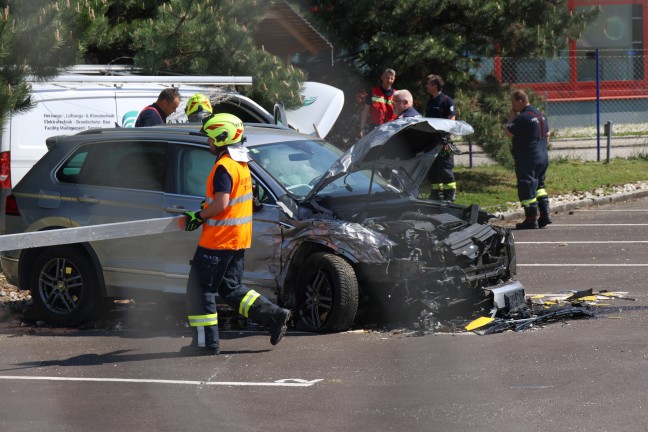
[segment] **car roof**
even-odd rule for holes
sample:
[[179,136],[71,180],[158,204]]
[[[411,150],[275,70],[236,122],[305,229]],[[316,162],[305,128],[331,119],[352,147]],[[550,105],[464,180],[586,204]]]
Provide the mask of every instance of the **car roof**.
[[[199,131],[199,123],[182,123],[138,128],[103,128],[86,130],[73,135],[56,136],[51,138],[52,142],[85,140],[90,136],[100,136],[107,139],[122,138],[142,136],[149,138],[170,138],[189,137],[190,141],[200,143],[206,136]],[[259,123],[244,123],[247,140],[246,146],[254,146],[289,140],[291,141],[305,139],[319,139],[310,135],[303,134],[283,126]]]

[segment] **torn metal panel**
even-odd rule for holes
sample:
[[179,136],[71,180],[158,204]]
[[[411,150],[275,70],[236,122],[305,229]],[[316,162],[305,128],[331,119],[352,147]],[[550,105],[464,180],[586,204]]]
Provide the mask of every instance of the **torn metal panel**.
[[[346,173],[372,167],[379,163],[389,166],[402,166],[404,161],[412,160],[427,153],[430,166],[440,149],[441,141],[446,133],[462,136],[471,134],[475,131],[470,125],[462,121],[418,117],[398,119],[381,125],[361,139],[345,152],[327,171],[319,180],[303,201],[308,201],[320,191],[325,186]],[[414,172],[408,174],[418,185],[423,179],[428,171],[418,165],[414,165]]]

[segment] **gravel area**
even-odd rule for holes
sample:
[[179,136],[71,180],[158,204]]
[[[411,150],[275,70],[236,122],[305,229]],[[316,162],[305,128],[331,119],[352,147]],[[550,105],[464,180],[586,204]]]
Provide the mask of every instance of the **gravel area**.
[[8,282],[5,277],[4,274],[0,273],[0,311],[6,311],[22,313],[27,306],[31,305],[31,293],[27,290],[20,290],[16,287]]

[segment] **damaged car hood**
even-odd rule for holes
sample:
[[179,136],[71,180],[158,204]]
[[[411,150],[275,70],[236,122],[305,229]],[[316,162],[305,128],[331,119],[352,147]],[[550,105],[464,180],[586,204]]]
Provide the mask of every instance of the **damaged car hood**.
[[425,177],[431,165],[442,147],[442,139],[447,133],[462,136],[471,134],[475,131],[470,125],[462,121],[457,121],[445,119],[417,117],[398,119],[381,125],[358,141],[343,154],[326,172],[317,182],[303,201],[308,201],[327,185],[348,173],[363,169],[372,169],[378,165],[398,169],[405,172],[415,184],[419,185]]

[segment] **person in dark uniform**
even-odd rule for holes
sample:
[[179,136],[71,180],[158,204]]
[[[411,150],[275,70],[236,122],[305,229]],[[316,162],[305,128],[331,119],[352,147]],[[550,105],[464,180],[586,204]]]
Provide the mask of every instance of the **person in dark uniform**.
[[359,135],[362,137],[377,126],[395,119],[393,111],[393,95],[395,90],[392,86],[396,78],[396,72],[389,68],[384,70],[381,76],[381,84],[372,88],[366,99],[366,103],[360,116],[360,130]]
[[395,118],[417,117],[421,117],[421,115],[413,106],[413,97],[411,93],[407,90],[398,90],[394,92],[393,99],[394,113],[397,117]]
[[[454,155],[449,145],[445,145],[443,150],[439,153],[428,174],[428,178],[431,183],[431,191],[430,198],[437,200],[455,201],[456,192],[456,182],[454,172]],[[449,96],[442,92],[444,81],[440,76],[433,74],[427,75],[426,89],[430,96],[430,98],[426,105],[425,117],[440,118],[456,120],[454,101]]]
[[250,159],[246,149],[242,145],[244,129],[242,121],[234,115],[223,113],[206,118],[201,129],[208,141],[211,153],[216,156],[216,161],[206,181],[205,205],[201,210],[186,212],[186,230],[191,231],[203,227],[196,251],[192,260],[187,285],[187,309],[189,323],[192,329],[192,343],[182,348],[181,353],[189,355],[218,355],[220,351],[216,297],[217,295],[241,315],[269,328],[271,345],[277,345],[284,336],[291,314],[289,310],[279,307],[256,291],[245,287],[242,283],[245,250],[251,246],[253,218],[253,185],[248,163]]
[[170,87],[161,91],[156,102],[146,107],[139,113],[135,123],[135,127],[141,127],[165,124],[168,116],[174,113],[180,104],[181,96],[177,88]]
[[549,197],[546,191],[544,182],[549,162],[548,154],[549,126],[545,116],[536,108],[530,104],[527,94],[521,90],[516,90],[511,93],[511,103],[512,107],[509,117],[509,122],[505,129],[505,134],[512,139],[512,150],[514,158],[517,183],[518,197],[524,209],[525,220],[515,225],[517,229],[535,229],[544,227],[552,222],[549,204]]

